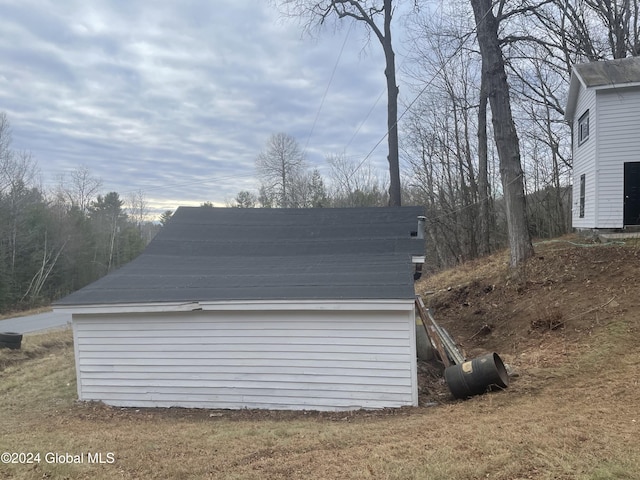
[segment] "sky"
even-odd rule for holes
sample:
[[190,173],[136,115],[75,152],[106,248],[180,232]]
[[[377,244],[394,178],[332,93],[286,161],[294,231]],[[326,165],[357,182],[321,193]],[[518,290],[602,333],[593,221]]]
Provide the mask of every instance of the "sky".
[[92,175],[102,180],[102,192],[116,191],[123,197],[141,190],[154,213],[209,201],[222,207],[242,190],[258,191],[254,161],[272,134],[282,132],[293,136],[305,151],[309,164],[327,174],[326,155],[343,154],[359,162],[371,153],[368,162],[386,176],[386,125],[386,95],[382,49],[374,37],[366,50],[365,26],[326,28],[312,36],[304,33],[299,21],[281,16],[271,1],[259,0],[0,0],[0,110],[6,114],[11,124],[14,150],[30,151],[39,166],[44,189],[53,189],[61,176],[85,166]]

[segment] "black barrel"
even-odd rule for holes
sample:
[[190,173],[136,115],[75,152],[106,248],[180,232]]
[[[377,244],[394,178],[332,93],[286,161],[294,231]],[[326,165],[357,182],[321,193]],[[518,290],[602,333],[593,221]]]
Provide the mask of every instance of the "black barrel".
[[509,377],[503,362],[497,353],[490,353],[460,364],[453,365],[446,368],[444,372],[445,379],[454,397],[462,399],[475,395],[485,393],[490,389],[496,387],[502,389],[507,387],[509,382]]
[[11,332],[0,332],[0,348],[20,349],[23,336],[22,334]]

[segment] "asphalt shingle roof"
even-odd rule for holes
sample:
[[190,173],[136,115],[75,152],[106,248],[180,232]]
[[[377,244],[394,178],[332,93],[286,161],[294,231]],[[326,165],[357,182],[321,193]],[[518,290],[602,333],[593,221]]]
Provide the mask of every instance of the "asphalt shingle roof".
[[587,87],[595,87],[609,85],[621,85],[640,82],[640,58],[636,57],[630,57],[626,58],[606,61],[592,62],[574,65],[574,71],[579,74]]
[[424,241],[410,235],[417,230],[417,217],[424,214],[421,207],[318,209],[228,209],[193,207],[180,207],[141,255],[130,263],[57,302],[57,306],[205,301],[264,300],[410,299],[414,297],[411,255],[424,255]]
[[573,66],[570,85],[565,112],[565,120],[572,123],[576,114],[578,94],[583,85],[587,88],[604,89],[630,87],[640,85],[640,57],[631,57],[627,58],[577,64]]

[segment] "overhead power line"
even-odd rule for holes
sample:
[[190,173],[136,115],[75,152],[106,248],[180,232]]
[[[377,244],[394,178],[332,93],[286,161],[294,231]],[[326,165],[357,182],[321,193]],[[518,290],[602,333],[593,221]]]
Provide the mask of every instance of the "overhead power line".
[[[438,69],[424,86],[409,104],[405,110],[398,117],[393,127],[396,127],[401,119],[405,116],[417,101],[423,94],[433,83],[440,74],[448,65],[460,52],[471,36],[475,34],[477,30],[477,24],[462,40],[452,55],[450,55],[442,65]],[[370,157],[382,142],[386,139],[389,134],[389,128],[353,171],[349,177],[350,178],[355,174]],[[479,22],[485,21],[484,20],[491,10],[488,10]],[[376,103],[385,92],[384,90],[376,101]]]
[[332,71],[331,75],[316,113],[315,118],[310,131],[307,137],[303,150],[306,151],[311,137],[313,133],[317,123],[318,119],[334,77],[341,58],[350,35],[353,23],[350,23],[349,28],[346,34],[337,58]]

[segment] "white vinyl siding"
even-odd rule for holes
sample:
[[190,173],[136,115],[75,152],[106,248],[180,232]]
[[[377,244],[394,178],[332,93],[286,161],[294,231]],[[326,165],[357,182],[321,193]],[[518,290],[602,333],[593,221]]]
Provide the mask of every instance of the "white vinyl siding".
[[205,311],[144,314],[73,314],[73,322],[78,378],[78,392],[80,400],[98,400],[117,406],[157,407],[244,408],[339,410],[417,405],[417,386],[415,340],[415,324],[412,301],[402,306],[380,311],[319,310]]
[[[573,227],[580,228],[594,228],[596,199],[596,176],[594,171],[581,166],[581,168],[574,166],[573,178],[574,176],[573,191]],[[584,216],[580,217],[581,210],[580,205],[580,176],[585,174]]]
[[[596,168],[597,123],[596,106],[596,96],[595,91],[581,89],[578,95],[573,131],[574,138],[573,143],[573,202],[572,209],[573,227],[580,228],[593,228],[595,223],[597,201],[596,197],[597,185],[597,178],[594,173]],[[589,110],[590,125],[589,139],[580,144],[579,135],[579,119]],[[585,194],[584,217],[580,217],[580,178],[581,174],[585,174]]]
[[598,144],[597,148],[598,162],[598,197],[597,228],[623,228],[624,162],[635,162],[640,161],[640,137],[639,133],[640,123],[640,92],[637,88],[631,89],[618,88],[609,90],[601,90],[597,92],[598,112]]

